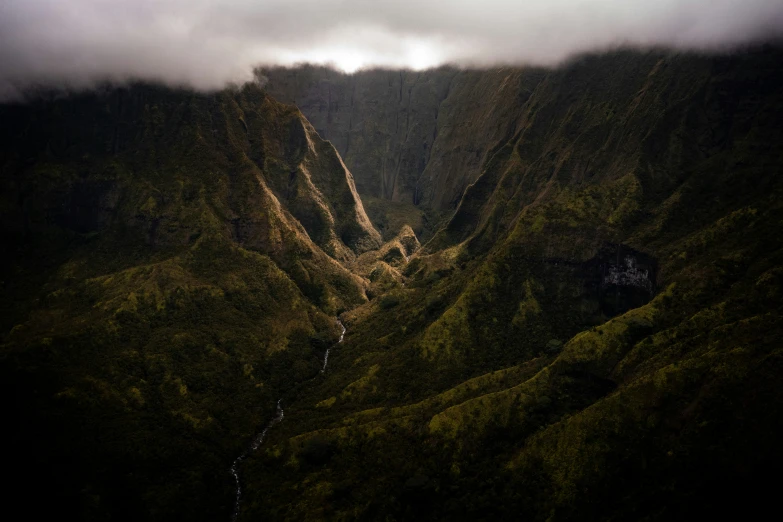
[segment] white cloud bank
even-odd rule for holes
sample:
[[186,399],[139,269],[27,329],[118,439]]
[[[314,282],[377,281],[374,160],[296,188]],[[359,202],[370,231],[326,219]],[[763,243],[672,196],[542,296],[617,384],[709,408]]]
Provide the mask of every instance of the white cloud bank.
[[230,82],[250,81],[255,64],[291,65],[298,62],[331,63],[349,72],[370,65],[421,69],[445,63],[472,65],[515,64],[553,64],[573,54],[620,44],[665,46],[686,49],[722,49],[783,35],[783,0],[305,0],[0,0],[0,99],[31,86],[85,87],[101,81],[151,80],[203,89],[219,88]]

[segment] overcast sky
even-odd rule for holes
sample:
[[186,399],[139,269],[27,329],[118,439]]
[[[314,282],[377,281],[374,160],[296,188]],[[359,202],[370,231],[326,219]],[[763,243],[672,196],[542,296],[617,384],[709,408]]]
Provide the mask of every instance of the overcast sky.
[[0,99],[31,85],[63,85],[80,88],[99,81],[137,78],[210,89],[251,79],[254,64],[291,64],[304,61],[333,64],[349,72],[363,66],[376,65],[420,69],[448,62],[469,65],[522,64],[554,64],[573,54],[620,44],[662,45],[693,49],[725,48],[783,34],[783,0],[219,0],[0,0]]

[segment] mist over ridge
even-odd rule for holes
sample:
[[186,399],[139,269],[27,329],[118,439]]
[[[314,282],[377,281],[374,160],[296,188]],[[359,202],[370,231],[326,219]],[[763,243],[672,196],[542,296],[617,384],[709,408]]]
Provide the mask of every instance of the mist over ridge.
[[724,51],[752,43],[780,37],[783,32],[783,0],[668,0],[656,2],[605,0],[556,0],[519,3],[505,0],[439,2],[336,0],[273,0],[261,4],[244,0],[213,1],[143,0],[133,2],[89,0],[7,0],[0,10],[0,100],[20,98],[22,92],[34,87],[87,88],[103,82],[120,83],[132,80],[152,81],[204,90],[212,90],[253,80],[253,68],[259,65],[330,64],[348,73],[364,67],[410,68],[417,70],[448,64],[469,67],[504,65],[555,65],[576,54],[619,46],[661,47],[702,51]]

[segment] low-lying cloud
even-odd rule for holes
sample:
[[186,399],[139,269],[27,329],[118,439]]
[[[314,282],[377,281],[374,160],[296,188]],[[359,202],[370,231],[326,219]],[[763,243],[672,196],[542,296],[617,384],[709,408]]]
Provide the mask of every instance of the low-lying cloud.
[[83,88],[99,82],[144,79],[207,90],[251,80],[254,65],[290,65],[298,62],[331,63],[347,71],[370,65],[420,69],[447,63],[480,66],[503,64],[554,64],[573,54],[618,45],[665,46],[686,49],[723,49],[783,35],[783,0],[287,0],[1,0],[0,5],[0,98],[8,99],[33,86]]

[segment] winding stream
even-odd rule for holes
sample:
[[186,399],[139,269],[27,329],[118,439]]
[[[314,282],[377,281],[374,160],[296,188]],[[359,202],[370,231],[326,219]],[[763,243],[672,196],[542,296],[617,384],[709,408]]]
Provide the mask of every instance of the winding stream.
[[229,471],[234,477],[236,484],[236,494],[234,510],[232,516],[232,521],[236,521],[239,515],[241,496],[241,487],[238,470],[239,465],[253,452],[262,444],[268,431],[274,426],[282,421],[284,417],[284,411],[281,405],[281,398],[277,403],[277,410],[276,415],[263,430],[257,435],[248,449],[235,459]]
[[[236,486],[236,495],[234,508],[232,516],[232,522],[236,522],[239,515],[242,490],[239,475],[239,465],[262,444],[269,430],[283,420],[284,416],[284,411],[281,405],[282,399],[277,400],[276,415],[263,430],[254,439],[252,443],[245,452],[235,459],[231,466],[230,471],[235,480]],[[337,319],[338,324],[342,330],[338,341],[331,347],[327,349],[324,357],[323,366],[319,373],[323,374],[327,367],[329,354],[332,348],[338,344],[342,343],[346,332],[346,328],[341,321]]]

